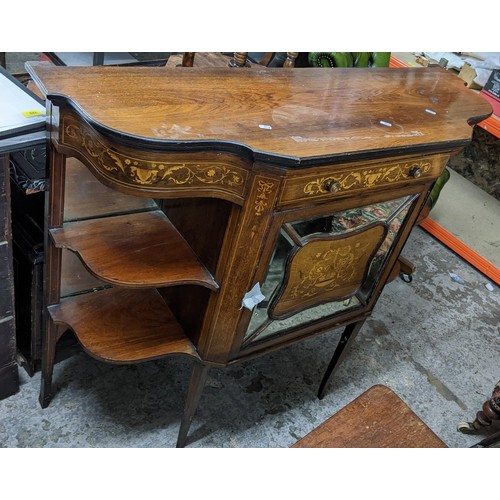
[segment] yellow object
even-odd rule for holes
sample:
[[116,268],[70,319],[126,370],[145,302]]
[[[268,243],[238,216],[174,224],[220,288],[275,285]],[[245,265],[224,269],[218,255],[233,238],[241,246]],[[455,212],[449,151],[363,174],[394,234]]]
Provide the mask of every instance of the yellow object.
[[22,112],[23,116],[27,117],[28,118],[45,115],[44,114],[42,111],[38,110],[30,110]]

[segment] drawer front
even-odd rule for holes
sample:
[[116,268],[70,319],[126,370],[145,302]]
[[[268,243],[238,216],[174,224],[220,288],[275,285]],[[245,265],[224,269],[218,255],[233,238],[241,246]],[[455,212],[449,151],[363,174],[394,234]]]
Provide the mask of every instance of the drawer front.
[[114,142],[97,131],[72,113],[64,113],[60,119],[58,143],[66,154],[75,154],[103,183],[130,194],[164,198],[170,197],[203,196],[219,197],[241,203],[244,198],[246,183],[249,176],[248,170],[242,161],[232,155],[215,153],[180,153],[140,150]]
[[316,174],[304,175],[294,175],[285,179],[280,199],[280,205],[291,205],[297,203],[325,201],[344,194],[351,194],[368,189],[385,188],[422,180],[438,178],[447,161],[449,155],[436,155],[431,157],[407,159],[388,163],[376,163],[369,165],[345,167],[322,167],[316,170]]

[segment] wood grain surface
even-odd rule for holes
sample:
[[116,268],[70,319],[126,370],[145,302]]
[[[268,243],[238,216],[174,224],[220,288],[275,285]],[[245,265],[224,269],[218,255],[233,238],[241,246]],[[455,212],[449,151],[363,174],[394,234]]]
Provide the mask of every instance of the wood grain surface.
[[105,290],[63,299],[60,304],[48,307],[50,314],[55,323],[62,323],[72,328],[84,348],[93,356],[106,361],[121,363],[143,361],[171,354],[185,354],[198,357],[192,344],[186,336],[158,292],[152,289],[128,289],[112,288]]
[[199,261],[196,255],[161,210],[140,213],[66,223],[63,228],[51,230],[51,235],[57,247],[70,249],[79,254],[86,267],[98,278],[115,285],[127,286],[150,287],[170,286],[184,284],[197,284],[215,290],[219,287],[209,272]]
[[294,448],[447,448],[444,442],[390,389],[382,385],[376,385],[369,389],[339,411],[292,446]]
[[317,236],[305,239],[301,245],[288,258],[285,269],[285,277],[269,309],[269,316],[273,319],[283,319],[315,305],[340,300],[351,297],[356,294],[366,278],[373,256],[387,234],[383,224],[376,223],[360,231],[353,231],[347,234],[336,237]]
[[8,155],[0,154],[0,400],[17,392],[19,388],[18,370],[16,359],[16,345],[14,295],[14,283],[12,255],[11,204],[9,176],[9,160]]
[[216,141],[222,149],[229,144],[239,144],[249,148],[257,159],[264,160],[278,156],[300,159],[322,156],[348,155],[376,150],[418,151],[420,146],[438,145],[444,149],[449,141],[455,146],[465,145],[470,139],[471,129],[468,123],[475,123],[487,117],[492,111],[489,103],[464,85],[454,74],[440,68],[293,68],[182,68],[134,67],[59,67],[40,62],[27,63],[27,69],[41,89],[57,105],[72,103],[88,120],[120,133],[120,137],[132,140],[145,139],[165,148],[177,146],[184,141]]

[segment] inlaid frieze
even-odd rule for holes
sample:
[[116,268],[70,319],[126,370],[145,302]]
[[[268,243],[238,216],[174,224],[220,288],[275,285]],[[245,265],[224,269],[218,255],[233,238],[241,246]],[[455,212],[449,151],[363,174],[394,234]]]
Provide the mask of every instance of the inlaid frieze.
[[365,190],[393,186],[418,179],[437,178],[445,164],[447,157],[443,155],[437,155],[432,157],[422,159],[409,159],[392,163],[377,164],[353,169],[336,168],[324,169],[322,174],[311,175],[286,179],[280,201],[281,204],[287,204],[302,200],[322,198]]
[[88,160],[101,175],[119,182],[147,189],[161,190],[166,189],[187,187],[191,188],[202,187],[222,189],[241,196],[243,195],[248,174],[247,170],[231,163],[223,158],[215,160],[209,159],[202,159],[195,161],[172,161],[172,156],[165,153],[151,153],[147,159],[124,151],[102,139],[98,133],[90,127],[69,115],[65,115],[62,120],[61,137],[61,144],[75,149]]
[[262,215],[268,206],[268,200],[271,193],[274,187],[274,183],[269,181],[259,180],[258,183],[257,193],[255,203],[255,215],[258,216]]
[[335,175],[318,178],[308,183],[304,186],[303,192],[308,195],[313,195],[330,192],[329,187],[334,183],[338,183],[338,190],[347,190],[371,187],[375,185],[388,184],[401,181],[412,177],[411,171],[420,171],[419,176],[424,175],[431,171],[432,164],[428,161],[411,162],[399,163],[392,166],[386,166],[367,169]]

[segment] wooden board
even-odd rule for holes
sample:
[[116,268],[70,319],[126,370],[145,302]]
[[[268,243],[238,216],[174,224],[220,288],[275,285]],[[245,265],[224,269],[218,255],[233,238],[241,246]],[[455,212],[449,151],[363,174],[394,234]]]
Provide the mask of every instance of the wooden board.
[[13,274],[12,261],[12,241],[11,232],[9,172],[8,159],[6,155],[0,155],[0,400],[17,392],[19,387],[18,374],[16,359],[16,347]]
[[295,448],[446,448],[445,443],[392,391],[383,385],[376,385],[368,390],[308,434],[291,447]]

